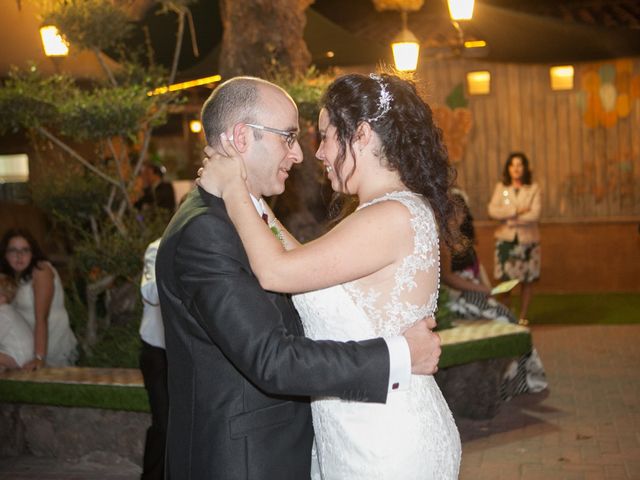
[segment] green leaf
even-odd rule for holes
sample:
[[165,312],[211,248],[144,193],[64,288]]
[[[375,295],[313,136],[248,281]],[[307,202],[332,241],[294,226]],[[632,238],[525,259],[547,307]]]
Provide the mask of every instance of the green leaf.
[[296,75],[287,70],[284,70],[276,66],[273,71],[269,76],[269,80],[278,85],[288,92],[299,107],[300,116],[305,119],[314,122],[317,120],[320,108],[320,102],[324,93],[329,85],[335,78],[333,75],[322,74],[313,66],[308,69],[303,75]]
[[91,91],[77,91],[73,97],[68,98],[60,105],[61,123],[61,132],[70,137],[82,140],[88,139],[93,140],[109,138],[115,136],[125,136],[137,133],[155,101],[152,97],[148,97],[141,86],[125,86],[113,88],[102,88]]
[[100,0],[67,0],[63,2],[48,2],[49,9],[44,13],[44,23],[55,25],[72,45],[83,49],[104,51],[115,47],[124,42],[133,29],[125,10],[116,6],[116,2]]
[[454,87],[449,95],[446,99],[446,105],[450,107],[453,111],[456,108],[465,108],[468,104],[468,100],[464,96],[464,88],[461,82]]

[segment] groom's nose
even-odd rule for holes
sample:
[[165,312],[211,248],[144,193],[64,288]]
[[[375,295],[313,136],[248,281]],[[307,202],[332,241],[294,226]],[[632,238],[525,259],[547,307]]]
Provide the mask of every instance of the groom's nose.
[[297,141],[296,141],[293,147],[290,151],[290,158],[292,159],[293,163],[301,163],[303,160],[303,153],[301,147]]

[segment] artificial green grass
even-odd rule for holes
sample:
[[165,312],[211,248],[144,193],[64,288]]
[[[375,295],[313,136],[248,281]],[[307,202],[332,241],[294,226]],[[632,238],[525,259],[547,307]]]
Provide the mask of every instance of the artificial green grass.
[[468,342],[444,345],[442,347],[442,351],[438,367],[443,368],[493,358],[501,358],[518,357],[530,351],[532,343],[530,332],[522,332],[524,333],[513,334],[490,338],[475,340]]
[[7,403],[20,403],[77,407],[81,407],[144,412],[150,412],[145,388],[136,387],[69,384],[0,380],[0,402]]
[[[640,293],[608,293],[586,294],[534,294],[529,308],[528,319],[532,325],[553,324],[606,324],[611,325],[640,323]],[[513,305],[518,307],[516,300]]]

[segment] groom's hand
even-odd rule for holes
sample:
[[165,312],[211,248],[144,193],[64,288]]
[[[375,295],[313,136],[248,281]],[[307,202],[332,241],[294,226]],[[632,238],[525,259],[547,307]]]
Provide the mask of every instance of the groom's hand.
[[438,364],[441,352],[440,341],[439,335],[430,330],[436,326],[435,318],[429,317],[418,322],[404,332],[405,337],[409,346],[411,358],[412,374],[421,375],[431,375],[438,371]]

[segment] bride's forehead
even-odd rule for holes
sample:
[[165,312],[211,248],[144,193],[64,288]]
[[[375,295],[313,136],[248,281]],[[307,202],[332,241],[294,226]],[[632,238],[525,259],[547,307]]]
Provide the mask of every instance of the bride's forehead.
[[318,119],[318,123],[320,128],[325,128],[329,126],[330,122],[330,117],[328,111],[324,108],[323,107],[320,111]]

